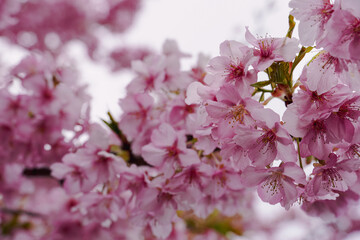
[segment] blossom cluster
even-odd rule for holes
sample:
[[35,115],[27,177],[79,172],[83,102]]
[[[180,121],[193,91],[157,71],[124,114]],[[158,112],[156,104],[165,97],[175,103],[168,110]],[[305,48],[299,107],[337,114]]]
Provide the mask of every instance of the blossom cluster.
[[[94,0],[82,0],[78,1],[66,0],[2,0],[0,3],[0,34],[3,38],[20,47],[33,51],[50,52],[56,55],[62,54],[65,51],[67,44],[76,40],[82,42],[93,60],[109,62],[114,70],[128,68],[131,60],[142,58],[143,54],[147,54],[149,50],[139,47],[130,47],[126,45],[120,45],[116,48],[105,52],[102,46],[103,39],[100,36],[106,31],[119,35],[125,33],[127,29],[131,26],[137,13],[141,7],[141,0],[106,0],[102,1]],[[130,53],[118,55],[119,51]]]
[[[262,201],[273,205],[277,204],[289,211],[299,204],[305,213],[328,220],[329,235],[336,239],[344,239],[348,234],[359,230],[360,217],[354,214],[360,197],[360,122],[360,54],[360,2],[353,0],[306,0],[291,0],[289,5],[292,9],[289,19],[289,29],[285,37],[255,37],[247,26],[245,36],[247,44],[228,39],[220,45],[220,55],[212,58],[200,54],[197,63],[189,70],[182,70],[181,61],[191,56],[181,51],[174,40],[166,40],[160,53],[154,53],[147,50],[119,52],[119,55],[139,55],[130,65],[135,76],[127,87],[127,95],[118,102],[123,114],[117,117],[109,113],[102,125],[89,122],[89,98],[70,66],[61,66],[56,58],[43,53],[27,57],[11,70],[0,92],[2,115],[0,119],[1,142],[0,155],[3,159],[0,166],[0,234],[6,239],[183,239],[223,239],[231,233],[240,235],[255,232],[266,233],[270,240],[276,221],[268,225],[256,216],[254,191]],[[18,25],[12,20],[21,5],[6,0],[0,8],[4,22],[0,29]],[[287,108],[282,116],[266,105],[275,98],[281,99]],[[110,16],[96,23],[112,26],[112,30],[119,31],[124,29]],[[295,71],[308,53],[315,53],[314,57],[303,66],[300,76],[295,80]],[[299,21],[299,40],[291,36],[295,26],[294,17]],[[115,2],[108,12],[116,11]],[[259,79],[263,72],[267,79]]]

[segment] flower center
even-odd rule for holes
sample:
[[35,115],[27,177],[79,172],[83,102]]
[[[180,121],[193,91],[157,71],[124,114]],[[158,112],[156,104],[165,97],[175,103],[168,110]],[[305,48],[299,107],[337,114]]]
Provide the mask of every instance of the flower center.
[[272,172],[274,173],[270,176],[268,176],[261,186],[261,188],[265,189],[266,187],[266,192],[271,194],[272,196],[278,193],[281,188],[283,188],[283,185],[281,180],[282,176],[283,175],[279,172]]
[[276,140],[276,136],[274,132],[272,130],[268,130],[262,137],[261,140],[264,144],[271,143],[275,141]]
[[259,45],[260,53],[261,57],[266,58],[270,57],[272,53],[272,48],[273,40],[265,39],[263,39],[259,41]]
[[316,121],[313,121],[313,129],[318,133],[320,133],[325,132],[326,128],[326,127],[323,121],[318,120],[314,120]]
[[242,104],[238,104],[240,105],[233,106],[230,112],[230,116],[231,120],[230,119],[229,124],[233,123],[238,122],[241,124],[244,124],[244,117],[249,114],[247,110],[246,110],[244,105]]
[[240,63],[241,64],[235,65],[231,64],[229,70],[228,68],[229,74],[227,80],[233,81],[234,80],[240,79],[244,76],[245,72],[245,70],[244,66]]
[[337,187],[337,183],[338,181],[342,181],[343,179],[336,169],[332,168],[328,168],[330,169],[325,169],[323,172],[323,185],[325,189],[329,191],[331,188],[335,188]]

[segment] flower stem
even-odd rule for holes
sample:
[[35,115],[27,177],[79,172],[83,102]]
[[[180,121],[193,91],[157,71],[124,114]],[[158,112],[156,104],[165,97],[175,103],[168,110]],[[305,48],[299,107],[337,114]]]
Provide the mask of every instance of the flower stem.
[[296,138],[297,146],[298,155],[300,167],[303,169],[303,167],[300,153],[299,140],[299,138]]

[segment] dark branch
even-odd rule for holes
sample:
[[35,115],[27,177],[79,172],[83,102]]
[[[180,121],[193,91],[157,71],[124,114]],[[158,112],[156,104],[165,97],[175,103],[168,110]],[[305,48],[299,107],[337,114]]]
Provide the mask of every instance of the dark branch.
[[24,169],[22,174],[27,177],[51,177],[51,172],[50,168],[46,167],[41,167],[43,168],[26,168]]
[[2,207],[1,209],[0,207],[0,212],[7,214],[16,215],[20,215],[22,214],[27,215],[33,217],[42,217],[44,216],[38,213],[25,210],[19,209],[11,209]]

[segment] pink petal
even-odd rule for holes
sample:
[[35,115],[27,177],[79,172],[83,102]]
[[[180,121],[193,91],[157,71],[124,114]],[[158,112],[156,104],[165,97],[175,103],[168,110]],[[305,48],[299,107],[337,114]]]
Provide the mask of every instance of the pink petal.
[[275,204],[280,202],[283,196],[280,190],[281,187],[279,182],[273,183],[274,185],[270,184],[270,183],[274,177],[273,176],[269,176],[265,181],[261,182],[257,189],[259,196],[264,202],[267,202],[271,204]]
[[297,155],[297,153],[293,144],[292,143],[290,144],[285,145],[279,142],[278,141],[276,146],[277,150],[277,158],[283,161],[284,162],[295,162],[298,160]]
[[73,171],[73,168],[65,164],[61,163],[55,163],[50,166],[51,171],[51,175],[56,178],[58,179],[62,179],[69,173]]
[[257,185],[261,183],[269,174],[265,169],[257,169],[253,167],[248,167],[246,168],[245,168],[241,175],[241,182],[242,182],[244,186],[252,187]]
[[267,142],[269,143],[260,142],[253,146],[253,148],[249,149],[248,155],[251,160],[252,160],[254,165],[260,167],[264,167],[270,164],[275,158],[277,154],[277,150],[274,142]]
[[144,157],[145,161],[154,166],[161,166],[163,162],[166,155],[167,155],[167,151],[164,149],[159,148],[155,146],[152,144],[147,144],[149,145],[145,145],[142,149],[142,156]]
[[185,153],[180,153],[178,156],[180,160],[181,164],[183,167],[190,166],[190,165],[200,163],[200,160],[196,151],[191,149],[187,149],[183,152]]
[[159,127],[158,129],[154,130],[151,136],[151,140],[153,144],[157,146],[162,147],[172,146],[176,140],[177,138],[176,132],[175,131],[172,126],[166,123],[162,123]]
[[249,30],[249,27],[246,27],[245,39],[251,44],[256,47],[258,47],[258,41],[254,36]]
[[292,182],[288,181],[286,179],[282,181],[282,191],[283,198],[281,201],[281,206],[285,207],[286,210],[288,210],[293,203],[297,200],[298,196],[298,192],[295,185]]
[[306,177],[305,172],[296,164],[291,162],[287,162],[282,165],[283,169],[284,167],[283,175],[288,176],[288,177],[293,179],[296,183],[306,184]]

